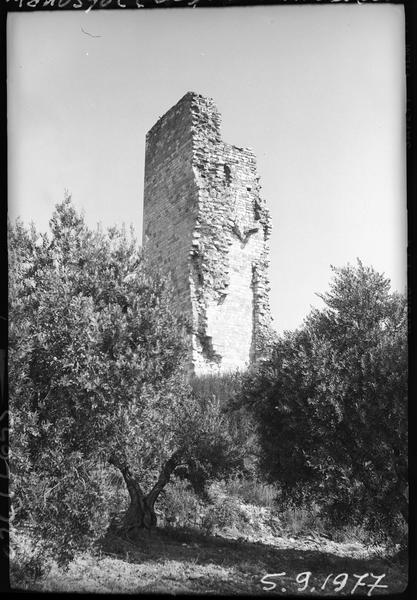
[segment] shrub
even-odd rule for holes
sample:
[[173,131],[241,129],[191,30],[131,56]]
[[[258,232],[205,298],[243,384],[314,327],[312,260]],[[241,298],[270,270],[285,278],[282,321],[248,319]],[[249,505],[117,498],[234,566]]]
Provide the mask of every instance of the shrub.
[[218,497],[214,501],[212,505],[208,506],[207,511],[203,519],[201,526],[206,533],[210,534],[217,530],[220,530],[226,528],[233,528],[243,532],[249,521],[248,516],[242,508],[236,498]]
[[225,483],[225,490],[227,494],[239,498],[244,502],[250,504],[267,507],[273,507],[275,504],[278,492],[276,486],[262,482],[256,479],[251,479],[237,474],[229,478]]
[[244,406],[239,401],[243,376],[242,372],[231,372],[220,374],[210,374],[195,376],[190,379],[190,384],[198,400],[203,408],[213,403],[217,404],[223,416],[225,427],[232,442],[241,449],[242,457],[242,464],[240,470],[246,476],[253,478],[257,476],[259,447],[254,418],[253,414]]
[[52,567],[52,558],[41,539],[34,536],[27,531],[18,530],[11,524],[9,532],[10,539],[9,554],[10,563],[9,570],[11,587],[14,589],[26,589],[30,588],[34,581],[47,574]]
[[174,478],[170,485],[166,488],[165,493],[161,496],[157,506],[157,512],[160,516],[162,524],[177,527],[197,527],[201,524],[205,509],[205,505],[201,499],[194,491],[188,481]]
[[318,533],[324,532],[325,528],[320,509],[317,505],[314,504],[310,506],[300,506],[290,505],[285,508],[278,511],[281,527],[284,533],[291,536],[292,535],[305,534],[313,532]]

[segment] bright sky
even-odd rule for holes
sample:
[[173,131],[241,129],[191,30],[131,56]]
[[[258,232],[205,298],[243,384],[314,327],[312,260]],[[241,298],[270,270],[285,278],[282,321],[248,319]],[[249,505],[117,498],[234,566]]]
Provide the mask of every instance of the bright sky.
[[253,147],[257,157],[263,192],[271,212],[273,227],[271,243],[271,303],[277,331],[298,327],[313,305],[321,306],[314,292],[325,292],[331,276],[330,265],[341,266],[358,258],[390,277],[394,288],[403,291],[406,283],[405,94],[404,11],[401,5],[350,4],[144,10],[45,12],[8,15],[8,85],[9,215],[13,219],[18,215],[45,231],[55,204],[63,199],[66,187],[90,224],[133,223],[141,240],[145,134],[157,120],[189,90],[213,97],[222,115],[223,140],[236,145]]

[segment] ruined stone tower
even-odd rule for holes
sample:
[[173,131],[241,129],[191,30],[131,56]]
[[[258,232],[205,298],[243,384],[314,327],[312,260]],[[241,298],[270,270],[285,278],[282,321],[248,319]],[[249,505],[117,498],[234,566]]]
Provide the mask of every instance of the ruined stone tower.
[[158,121],[147,134],[146,145],[143,230],[143,242],[153,262],[171,276],[176,292],[175,309],[189,317],[192,330],[189,334],[189,369],[196,374],[242,369],[265,353],[272,334],[267,273],[269,257],[270,216],[261,195],[253,150],[230,145],[222,141],[220,133],[220,115],[213,101],[190,91]]

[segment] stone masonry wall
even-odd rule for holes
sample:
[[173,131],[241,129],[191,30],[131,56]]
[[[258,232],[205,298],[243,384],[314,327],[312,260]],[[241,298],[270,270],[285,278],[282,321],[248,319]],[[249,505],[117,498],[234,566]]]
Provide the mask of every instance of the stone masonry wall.
[[211,99],[189,92],[157,122],[147,135],[146,144],[144,212],[144,244],[152,260],[171,276],[176,291],[175,308],[189,318],[192,330],[189,335],[190,355],[190,370],[197,374],[242,369],[267,353],[273,334],[269,305],[269,284],[268,280],[270,221],[269,213],[261,196],[255,156],[251,149],[231,145],[221,141],[219,112]]

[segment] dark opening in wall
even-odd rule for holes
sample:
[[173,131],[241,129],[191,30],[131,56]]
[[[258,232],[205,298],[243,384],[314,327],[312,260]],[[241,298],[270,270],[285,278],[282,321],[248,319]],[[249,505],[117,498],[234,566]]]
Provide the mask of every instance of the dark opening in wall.
[[253,205],[254,211],[254,216],[255,220],[260,220],[261,216],[261,206],[258,199],[255,198]]
[[226,164],[224,166],[224,170],[226,181],[226,185],[229,186],[231,182],[232,177],[231,176],[231,171],[230,167]]

